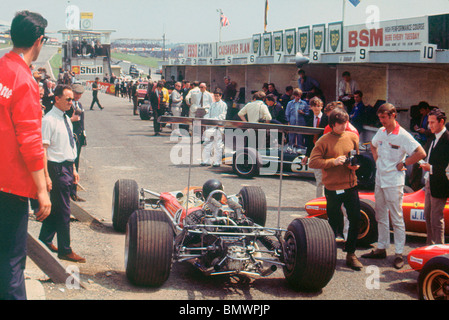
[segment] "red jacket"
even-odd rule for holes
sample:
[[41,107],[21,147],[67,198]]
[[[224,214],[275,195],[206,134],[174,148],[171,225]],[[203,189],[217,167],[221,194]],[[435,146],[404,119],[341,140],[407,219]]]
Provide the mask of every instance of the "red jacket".
[[39,90],[38,85],[32,76],[29,67],[19,55],[11,51],[0,58],[0,191],[25,197],[36,198],[37,192],[36,186],[31,176],[31,172],[43,169],[44,165],[43,160],[44,154],[41,129],[42,113],[39,100]]

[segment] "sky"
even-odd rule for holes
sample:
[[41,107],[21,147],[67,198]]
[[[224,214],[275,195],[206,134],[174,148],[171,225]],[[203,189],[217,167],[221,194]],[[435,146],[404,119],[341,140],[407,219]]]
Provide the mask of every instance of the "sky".
[[[168,43],[192,43],[217,42],[220,34],[218,9],[222,10],[225,16],[229,19],[230,25],[221,29],[221,41],[227,41],[251,38],[253,34],[264,32],[264,14],[265,0],[101,0],[0,0],[0,21],[10,22],[17,11],[25,9],[41,13],[48,21],[48,32],[57,32],[65,28],[65,10],[68,5],[77,5],[81,12],[93,12],[93,27],[98,30],[115,30],[111,39],[130,38],[161,39],[164,32]],[[362,0],[356,8],[347,0],[269,0],[268,20],[267,31],[275,31],[317,24],[341,21],[344,13],[344,25],[364,24],[369,14],[365,12],[369,6],[376,5],[381,21],[445,13],[449,13],[449,0]]]

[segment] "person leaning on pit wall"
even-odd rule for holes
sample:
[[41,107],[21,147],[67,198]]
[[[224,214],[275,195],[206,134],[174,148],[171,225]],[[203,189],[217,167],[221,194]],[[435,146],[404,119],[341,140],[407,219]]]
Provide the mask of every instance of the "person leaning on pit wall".
[[44,153],[41,130],[42,112],[40,104],[38,85],[31,75],[30,68],[31,63],[37,59],[46,38],[45,33],[47,22],[40,14],[27,11],[21,11],[16,14],[12,22],[10,31],[13,47],[11,51],[0,58],[0,82],[2,89],[0,96],[0,160],[0,300],[27,300],[24,276],[24,272],[26,260],[26,249],[28,222],[28,198],[38,199],[39,209],[35,214],[38,221],[44,221],[50,213],[51,207],[44,171]]

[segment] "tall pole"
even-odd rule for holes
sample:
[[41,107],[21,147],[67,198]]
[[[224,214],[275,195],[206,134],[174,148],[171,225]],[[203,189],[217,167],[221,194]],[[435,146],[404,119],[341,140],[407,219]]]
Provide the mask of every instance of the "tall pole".
[[346,0],[342,0],[342,23],[344,27],[345,24],[345,8]]
[[164,30],[163,37],[163,61],[167,60],[166,59],[165,46],[165,32]]
[[222,25],[221,18],[223,11],[222,13],[222,9],[217,9],[217,11],[219,14],[219,21],[218,19],[219,23],[219,41],[220,43],[222,39],[221,34],[222,36]]

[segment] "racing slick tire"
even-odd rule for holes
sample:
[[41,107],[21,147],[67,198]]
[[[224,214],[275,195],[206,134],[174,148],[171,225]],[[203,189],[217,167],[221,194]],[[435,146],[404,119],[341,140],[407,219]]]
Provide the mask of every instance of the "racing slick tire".
[[138,185],[136,181],[129,179],[118,179],[115,184],[113,189],[112,206],[112,217],[113,227],[115,231],[120,232],[125,232],[127,223],[130,216],[133,212],[139,208],[139,194]]
[[257,151],[252,150],[245,147],[244,149],[236,151],[233,157],[233,161],[232,166],[233,172],[242,178],[252,178],[259,174],[260,162],[257,155]]
[[364,200],[360,200],[360,211],[361,217],[358,236],[357,241],[357,245],[364,247],[369,247],[370,245],[378,240],[378,231],[375,211],[374,208],[374,203],[370,204],[370,203]]
[[420,300],[447,300],[449,297],[449,255],[446,254],[432,258],[426,263],[420,272],[418,279],[418,294]]
[[156,287],[160,286],[168,279],[173,261],[174,239],[174,234],[170,223],[165,213],[161,211],[153,210],[145,210],[141,209],[134,212],[130,217],[127,225],[125,245],[125,260],[126,274],[129,281],[135,285]]
[[152,112],[150,104],[141,104],[139,107],[139,111],[140,119],[143,120],[150,120],[152,116]]
[[264,192],[261,187],[257,186],[244,186],[239,193],[239,197],[241,201],[242,206],[245,211],[245,215],[251,219],[257,224],[261,226],[265,226],[267,213],[267,206],[266,197]]
[[295,290],[300,291],[317,292],[326,286],[333,276],[336,266],[337,251],[334,233],[327,221],[316,218],[297,218],[290,223],[284,237],[285,241],[283,245],[285,265],[283,271],[288,284]]

